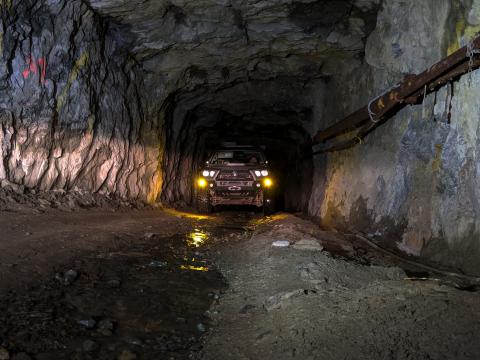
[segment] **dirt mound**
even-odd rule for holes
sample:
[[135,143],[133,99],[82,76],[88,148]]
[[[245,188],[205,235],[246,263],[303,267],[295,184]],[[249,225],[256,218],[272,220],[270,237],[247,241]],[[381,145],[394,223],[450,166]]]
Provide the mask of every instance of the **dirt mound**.
[[31,212],[37,213],[45,211],[49,209],[58,209],[64,211],[76,211],[81,209],[92,208],[116,211],[123,209],[139,209],[146,208],[148,205],[140,201],[130,201],[112,196],[100,194],[93,194],[79,190],[66,191],[62,190],[39,191],[3,180],[0,184],[0,211]]
[[[358,261],[347,260],[316,248],[309,250],[295,248],[295,244],[308,240],[327,246],[332,238],[339,238],[340,234],[320,231],[314,224],[290,216],[261,226],[247,242],[233,244],[229,250],[223,252],[219,260],[222,271],[231,287],[211,311],[220,314],[216,319],[218,325],[209,335],[205,343],[203,359],[214,360],[237,359],[369,359],[446,359],[451,358],[474,359],[480,348],[476,336],[480,328],[479,316],[470,316],[480,310],[478,294],[459,291],[432,281],[414,283],[406,279],[405,271],[395,266],[382,266],[372,263],[363,264]],[[291,246],[277,248],[271,244],[279,240],[288,241]]]

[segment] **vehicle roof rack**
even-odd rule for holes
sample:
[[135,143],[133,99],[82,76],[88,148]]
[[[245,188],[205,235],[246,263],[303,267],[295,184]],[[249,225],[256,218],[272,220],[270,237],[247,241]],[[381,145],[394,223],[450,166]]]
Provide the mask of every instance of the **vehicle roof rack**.
[[233,149],[253,149],[258,148],[258,147],[251,145],[238,145],[236,144],[232,145],[228,145],[222,144],[222,148]]

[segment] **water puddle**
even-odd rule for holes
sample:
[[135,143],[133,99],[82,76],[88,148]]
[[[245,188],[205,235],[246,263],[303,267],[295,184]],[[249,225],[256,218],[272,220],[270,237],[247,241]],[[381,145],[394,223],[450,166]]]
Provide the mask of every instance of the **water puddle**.
[[[37,360],[69,359],[78,360],[112,360],[120,358],[155,359],[190,359],[200,346],[199,339],[212,324],[208,311],[213,301],[217,301],[227,285],[221,274],[210,261],[209,252],[213,247],[244,237],[252,227],[263,221],[261,216],[254,216],[242,213],[227,213],[215,218],[170,210],[170,214],[195,222],[190,231],[174,236],[164,237],[153,234],[139,238],[128,234],[108,252],[98,252],[79,255],[75,261],[55,270],[56,274],[42,284],[19,293],[0,294],[0,346],[7,347],[12,354],[26,352]],[[68,281],[63,278],[70,274]]]
[[135,353],[139,359],[161,359],[165,358],[188,359],[198,350],[199,339],[210,325],[211,321],[205,314],[214,300],[226,286],[224,279],[206,257],[210,243],[215,236],[199,227],[194,227],[190,233],[169,237],[155,236],[149,239],[147,244],[121,249],[112,252],[87,256],[68,266],[74,268],[79,276],[68,285],[53,279],[46,284],[30,290],[23,295],[15,294],[0,297],[0,340],[14,352],[24,351],[35,356],[36,360],[49,359],[116,359],[123,353]]

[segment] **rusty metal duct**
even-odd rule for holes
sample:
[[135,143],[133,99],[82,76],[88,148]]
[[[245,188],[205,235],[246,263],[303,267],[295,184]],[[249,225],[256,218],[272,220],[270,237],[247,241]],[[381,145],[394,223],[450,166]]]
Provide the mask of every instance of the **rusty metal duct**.
[[[329,127],[318,132],[313,138],[312,145],[321,145],[314,154],[342,150],[353,146],[377,126],[386,121],[398,110],[408,104],[414,104],[421,103],[427,94],[434,91],[455,79],[479,67],[480,63],[478,56],[480,52],[480,35],[468,44],[423,72],[417,75],[408,75],[402,82],[395,85],[386,92],[370,101],[370,103]],[[346,140],[336,141],[332,139],[348,133],[352,133],[352,137]]]

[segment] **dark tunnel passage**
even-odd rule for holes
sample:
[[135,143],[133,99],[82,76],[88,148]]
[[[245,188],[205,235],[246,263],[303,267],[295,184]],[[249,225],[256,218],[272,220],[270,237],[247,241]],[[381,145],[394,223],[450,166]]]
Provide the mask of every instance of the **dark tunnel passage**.
[[[182,109],[171,113],[172,132],[167,132],[167,154],[164,165],[169,176],[164,184],[162,200],[166,202],[192,204],[193,184],[209,155],[226,143],[234,143],[238,145],[248,145],[263,149],[270,165],[275,182],[276,209],[297,212],[307,212],[313,169],[310,140],[310,130],[312,126],[312,108],[304,101],[299,101],[300,95],[306,91],[303,84],[292,85],[292,79],[276,79],[272,81],[240,83],[212,94],[201,95],[191,94],[180,96],[175,100],[175,108]],[[188,102],[194,97],[194,103]]]

